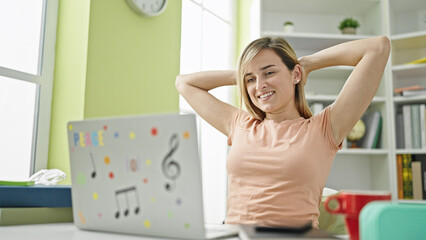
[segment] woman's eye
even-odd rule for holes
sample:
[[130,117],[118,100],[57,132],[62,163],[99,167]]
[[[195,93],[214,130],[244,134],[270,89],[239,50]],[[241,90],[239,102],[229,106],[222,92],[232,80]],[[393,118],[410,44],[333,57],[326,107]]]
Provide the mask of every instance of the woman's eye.
[[253,82],[255,80],[253,78],[249,78],[248,80],[247,78],[247,83]]
[[275,72],[270,72],[272,71],[266,73],[267,77],[268,76],[273,74]]

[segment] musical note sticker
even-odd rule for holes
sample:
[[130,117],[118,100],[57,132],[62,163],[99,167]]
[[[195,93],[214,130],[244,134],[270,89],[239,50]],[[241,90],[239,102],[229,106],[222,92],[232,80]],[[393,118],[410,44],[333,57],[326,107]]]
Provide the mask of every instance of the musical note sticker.
[[[135,205],[134,212],[137,216],[140,210],[140,204],[139,197],[137,191],[136,186],[131,186],[131,187],[120,189],[115,192],[115,198],[117,206],[117,211],[114,218],[118,219],[120,217],[120,213],[123,209],[124,216],[127,217],[129,214],[129,209],[130,207]],[[131,198],[129,198],[129,195],[134,196]],[[134,200],[131,203],[130,200]]]
[[165,189],[168,191],[173,191],[175,187],[175,181],[180,175],[180,171],[181,171],[179,163],[177,161],[173,159],[173,155],[177,149],[179,145],[179,138],[177,134],[173,134],[170,139],[169,146],[170,146],[170,150],[169,151],[164,158],[162,164],[162,169],[164,176],[170,180],[170,182],[165,183]]
[[94,169],[91,175],[92,178],[95,178],[96,176],[96,166],[94,160],[93,155],[90,151],[90,156],[93,168]]

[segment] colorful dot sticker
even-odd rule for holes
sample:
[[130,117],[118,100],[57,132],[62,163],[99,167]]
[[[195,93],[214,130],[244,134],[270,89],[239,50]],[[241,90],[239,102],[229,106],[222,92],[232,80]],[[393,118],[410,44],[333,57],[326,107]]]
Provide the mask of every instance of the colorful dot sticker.
[[119,133],[117,132],[115,132],[114,135],[115,138],[119,138]]
[[190,133],[187,131],[186,130],[183,134],[183,138],[185,139],[189,139],[190,137]]
[[105,124],[103,127],[104,130],[107,130],[108,128],[107,124],[106,126]]
[[155,203],[156,202],[156,198],[155,197],[151,197],[151,199],[150,199],[152,203]]
[[152,164],[150,163],[152,163],[150,159],[146,159],[145,163],[147,164],[145,165],[149,165],[148,166]]
[[81,186],[85,185],[86,183],[86,178],[85,174],[80,172],[80,173],[77,174],[77,184]]
[[184,226],[185,229],[189,229],[190,228],[190,224],[189,223],[185,223]]
[[102,218],[102,213],[98,213],[97,216],[100,218]]
[[104,158],[104,162],[106,165],[110,164],[110,157],[109,156],[105,156]]
[[135,134],[134,132],[130,132],[129,134],[129,138],[132,139],[134,139],[136,135]]
[[97,194],[96,192],[92,194],[92,198],[95,200],[98,200],[98,196],[99,198],[98,193]]
[[68,126],[69,131],[72,131],[73,130],[73,126],[74,125],[70,124]]
[[114,173],[113,172],[109,172],[109,178],[112,179],[114,178]]
[[173,218],[173,214],[170,210],[170,212],[168,212],[168,218],[172,219]]
[[145,220],[144,222],[144,226],[147,228],[150,228],[151,226],[151,222],[149,220]]
[[148,179],[146,178],[144,178],[143,181],[143,183],[147,184],[148,183]]
[[81,223],[85,224],[86,222],[86,221],[82,212],[83,211],[78,211],[78,215]]
[[131,158],[133,159],[130,159],[129,163],[130,169],[132,172],[136,172],[138,169],[138,164],[139,166],[137,159]]
[[176,201],[177,206],[178,205],[181,205],[182,203],[182,201],[179,197]]
[[154,126],[151,130],[151,135],[153,136],[157,136],[158,132],[158,129],[155,127]]

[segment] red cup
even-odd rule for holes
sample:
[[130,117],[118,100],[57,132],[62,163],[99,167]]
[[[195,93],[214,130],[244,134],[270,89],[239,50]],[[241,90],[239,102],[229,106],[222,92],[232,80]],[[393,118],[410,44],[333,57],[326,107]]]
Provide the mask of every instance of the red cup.
[[[374,201],[382,201],[391,200],[391,195],[389,192],[367,191],[342,191],[337,195],[333,195],[328,197],[324,204],[325,209],[329,212],[333,214],[341,214],[345,215],[345,220],[346,228],[349,234],[351,240],[359,240],[359,215],[363,207],[368,203]],[[330,208],[329,203],[333,200],[338,203],[336,208]]]

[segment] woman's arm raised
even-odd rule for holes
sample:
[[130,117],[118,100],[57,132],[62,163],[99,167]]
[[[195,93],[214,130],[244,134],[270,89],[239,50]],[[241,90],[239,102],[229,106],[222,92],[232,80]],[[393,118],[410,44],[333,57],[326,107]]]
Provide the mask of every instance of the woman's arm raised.
[[314,70],[330,66],[341,65],[350,65],[355,67],[338,96],[336,100],[331,106],[330,112],[331,118],[331,123],[334,137],[337,143],[341,143],[366,110],[371,102],[379,86],[388,58],[390,51],[390,42],[387,37],[382,36],[352,41],[340,44],[323,50],[311,55],[301,58],[300,61],[305,77],[310,72]]
[[236,78],[235,71],[231,70],[224,70],[222,71],[211,71],[199,72],[190,74],[180,75],[176,78],[175,84],[178,91],[201,117],[218,130],[227,136],[228,136],[232,120],[238,110],[237,108],[229,104],[222,102],[209,93],[208,91],[221,86],[234,85],[236,84]]

